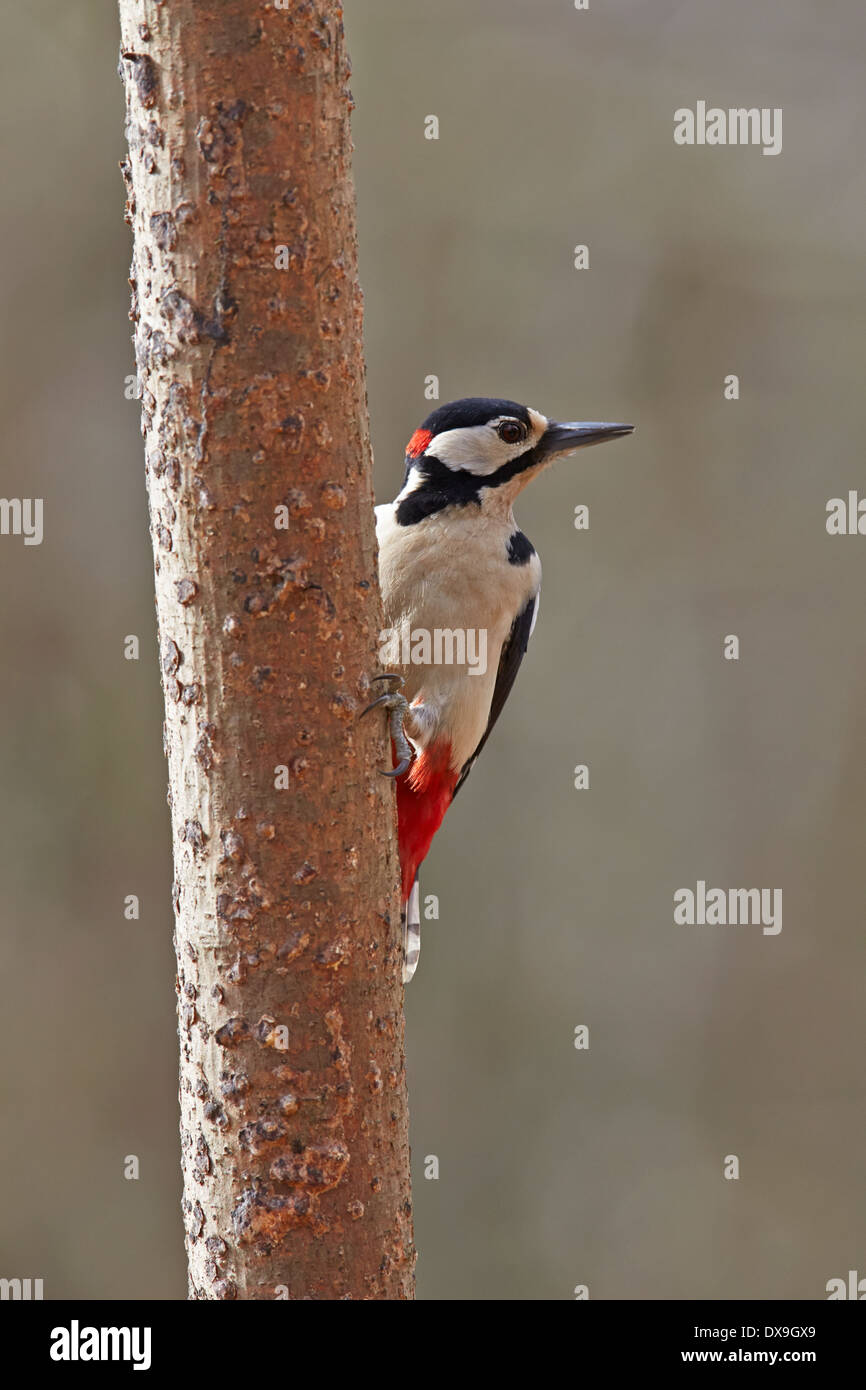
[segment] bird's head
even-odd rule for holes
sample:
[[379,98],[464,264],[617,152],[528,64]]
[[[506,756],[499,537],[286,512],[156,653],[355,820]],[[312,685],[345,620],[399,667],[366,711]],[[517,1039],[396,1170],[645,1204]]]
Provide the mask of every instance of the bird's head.
[[481,502],[487,490],[497,490],[508,505],[539,471],[560,455],[632,433],[633,425],[592,422],[555,422],[534,409],[503,399],[472,397],[445,404],[433,411],[411,437],[406,450],[406,471],[403,489],[397,501],[397,520],[408,524],[450,506]]

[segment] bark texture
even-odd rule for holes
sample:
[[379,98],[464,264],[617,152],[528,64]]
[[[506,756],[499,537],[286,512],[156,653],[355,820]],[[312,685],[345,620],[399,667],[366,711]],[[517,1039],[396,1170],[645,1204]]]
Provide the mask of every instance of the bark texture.
[[192,1298],[410,1298],[414,1286],[393,792],[376,771],[389,756],[383,720],[356,720],[368,698],[382,618],[377,581],[350,153],[348,73],[339,3],[290,0],[285,8],[259,0],[121,0],[121,72],[126,85],[128,218],[134,230],[133,308],[155,570],[174,848],[184,1209]]

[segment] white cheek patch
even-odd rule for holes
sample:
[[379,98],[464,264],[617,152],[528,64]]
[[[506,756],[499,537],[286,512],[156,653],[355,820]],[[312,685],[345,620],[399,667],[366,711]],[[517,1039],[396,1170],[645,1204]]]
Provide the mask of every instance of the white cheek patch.
[[493,473],[535,445],[548,425],[545,417],[534,411],[530,411],[531,430],[526,439],[511,445],[502,440],[496,432],[495,423],[453,429],[437,434],[428,447],[428,452],[452,470],[465,470],[477,476],[485,476]]
[[[436,435],[428,447],[428,451],[452,470],[466,470],[483,476],[494,471],[511,456],[512,450],[500,440],[493,430],[485,425],[452,429]],[[522,443],[517,450],[524,448]]]

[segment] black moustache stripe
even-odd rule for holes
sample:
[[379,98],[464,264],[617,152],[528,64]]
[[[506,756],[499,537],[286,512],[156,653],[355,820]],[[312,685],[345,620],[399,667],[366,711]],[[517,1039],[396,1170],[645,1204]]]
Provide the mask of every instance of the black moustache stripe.
[[543,460],[542,449],[537,445],[510,460],[491,474],[480,476],[463,469],[453,470],[430,453],[417,460],[407,460],[407,480],[413,471],[420,475],[422,482],[405,498],[396,504],[395,517],[400,526],[410,526],[450,506],[481,505],[481,494],[484,489],[499,487]]

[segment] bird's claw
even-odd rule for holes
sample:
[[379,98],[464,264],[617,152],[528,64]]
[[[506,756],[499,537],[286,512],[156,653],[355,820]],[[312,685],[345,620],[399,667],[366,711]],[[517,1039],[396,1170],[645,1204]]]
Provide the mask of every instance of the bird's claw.
[[373,681],[396,681],[398,688],[390,690],[375,699],[361,713],[361,719],[374,708],[383,707],[389,711],[389,729],[399,760],[397,766],[389,770],[379,770],[381,775],[391,778],[401,777],[408,769],[413,759],[413,751],[403,730],[403,721],[410,704],[398,689],[405,683],[401,674],[393,672],[372,677]]

